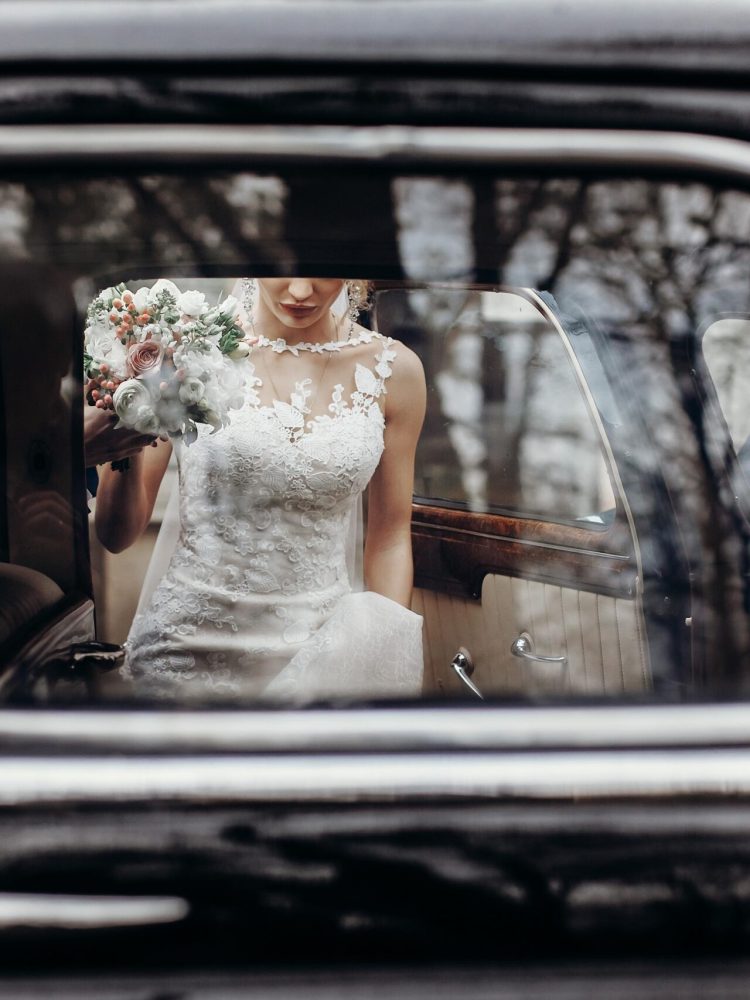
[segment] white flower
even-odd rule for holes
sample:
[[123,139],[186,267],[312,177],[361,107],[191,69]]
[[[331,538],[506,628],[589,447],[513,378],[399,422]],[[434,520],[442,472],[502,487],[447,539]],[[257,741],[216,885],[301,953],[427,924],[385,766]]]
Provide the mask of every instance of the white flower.
[[126,374],[126,350],[124,346],[116,336],[108,323],[96,323],[86,329],[84,340],[86,350],[97,366],[105,362],[110,366],[111,373],[118,378],[123,378]]
[[178,393],[180,400],[184,403],[189,405],[199,402],[203,397],[205,393],[205,387],[203,381],[199,378],[195,376],[187,376],[180,386]]
[[182,368],[186,375],[200,377],[221,372],[225,364],[225,357],[214,344],[196,345],[183,342],[174,352],[174,363],[177,368]]
[[248,394],[256,384],[260,384],[260,380],[254,376],[255,368],[246,356],[237,361],[226,359],[224,367],[217,377],[217,381],[222,395],[225,411],[242,408],[248,398]]
[[135,421],[142,421],[147,413],[140,413],[141,409],[153,414],[153,401],[149,390],[145,383],[138,379],[131,378],[123,382],[118,386],[113,395],[113,404],[115,412],[125,426],[132,429],[139,429]]
[[222,424],[226,415],[226,391],[224,385],[215,379],[210,379],[204,386],[204,394],[198,405],[201,412],[201,420],[209,424],[217,430]]
[[137,411],[133,425],[133,429],[142,434],[147,434],[156,436],[160,433],[161,429],[160,421],[151,404],[149,404],[140,406]]
[[231,360],[238,361],[247,357],[250,353],[250,348],[248,344],[240,341],[232,352],[228,355]]
[[98,299],[105,303],[106,308],[110,308],[112,301],[116,298],[120,298],[122,293],[114,286],[109,286],[99,292]]
[[223,424],[223,420],[221,414],[207,405],[205,399],[199,404],[201,412],[201,421],[210,425],[213,429],[215,431],[221,428]]
[[149,290],[145,285],[133,293],[133,303],[138,311],[140,314],[146,309],[149,304]]
[[159,295],[167,290],[177,301],[181,294],[180,289],[171,281],[167,279],[159,279],[148,292],[147,297],[147,301],[149,305],[154,304]]
[[207,308],[206,298],[204,294],[196,290],[190,290],[181,294],[177,301],[177,308],[183,313],[189,316],[194,317],[200,316]]
[[240,302],[233,296],[229,295],[219,303],[218,311],[221,316],[228,318],[234,318],[238,313]]

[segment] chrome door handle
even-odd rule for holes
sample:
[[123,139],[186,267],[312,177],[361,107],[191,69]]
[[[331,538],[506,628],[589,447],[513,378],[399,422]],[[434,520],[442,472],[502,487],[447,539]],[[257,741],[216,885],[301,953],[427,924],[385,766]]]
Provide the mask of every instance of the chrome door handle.
[[567,656],[550,656],[538,655],[533,653],[533,643],[530,636],[524,632],[519,635],[512,643],[510,649],[512,655],[529,661],[536,662],[556,664],[567,664]]
[[467,649],[461,646],[451,661],[451,667],[463,683],[480,699],[484,701],[484,696],[470,678],[470,676],[474,671],[474,665],[471,657]]

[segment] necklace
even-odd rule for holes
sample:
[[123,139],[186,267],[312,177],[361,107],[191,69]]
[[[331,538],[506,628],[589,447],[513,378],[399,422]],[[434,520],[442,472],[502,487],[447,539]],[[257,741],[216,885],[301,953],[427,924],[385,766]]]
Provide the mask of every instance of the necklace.
[[258,336],[253,347],[270,347],[273,352],[280,354],[288,351],[295,356],[299,356],[299,351],[307,351],[320,354],[339,351],[346,347],[353,346],[363,343],[370,343],[375,335],[371,331],[363,330],[360,334],[345,340],[335,340],[323,342],[301,342],[289,345],[284,338],[277,338],[272,340],[262,335]]
[[[295,383],[295,392],[291,393],[292,405],[302,413],[311,413],[317,400],[326,372],[334,351],[338,350],[350,341],[334,340],[316,343],[301,343],[288,345],[283,338],[270,339],[260,334],[256,341],[254,347],[270,347],[274,353],[281,354],[288,351],[298,358],[300,350],[307,350],[312,353],[327,354],[312,399],[307,403],[310,392],[308,388],[312,380],[307,378]],[[281,395],[273,378],[267,355],[263,359],[265,369],[276,399],[282,403]]]

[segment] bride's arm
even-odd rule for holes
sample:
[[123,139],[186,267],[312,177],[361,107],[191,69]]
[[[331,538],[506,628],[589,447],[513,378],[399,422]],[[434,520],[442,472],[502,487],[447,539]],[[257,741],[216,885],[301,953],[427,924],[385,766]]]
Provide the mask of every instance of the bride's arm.
[[99,540],[110,552],[119,552],[133,544],[145,529],[151,517],[156,496],[171,454],[172,447],[169,442],[157,441],[156,447],[147,447],[130,457],[128,470],[118,471],[108,466],[102,469],[96,499],[95,525]]
[[369,485],[366,541],[364,559],[365,587],[406,606],[410,607],[413,579],[411,520],[415,451],[424,418],[426,394],[424,374],[420,359],[412,352],[400,345],[392,374],[387,383],[385,445],[382,457]]

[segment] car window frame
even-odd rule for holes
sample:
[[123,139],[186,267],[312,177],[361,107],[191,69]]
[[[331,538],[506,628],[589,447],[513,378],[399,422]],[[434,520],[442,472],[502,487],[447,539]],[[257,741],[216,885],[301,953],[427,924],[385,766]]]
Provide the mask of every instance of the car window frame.
[[26,168],[43,172],[52,167],[56,174],[116,167],[115,172],[150,169],[176,170],[191,166],[202,169],[239,168],[255,170],[269,166],[306,165],[322,169],[332,163],[353,168],[460,171],[504,168],[555,173],[575,171],[603,175],[637,169],[644,177],[651,175],[737,181],[750,188],[750,142],[707,135],[634,130],[462,128],[433,126],[219,126],[200,126],[0,126],[0,176]]

